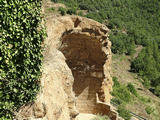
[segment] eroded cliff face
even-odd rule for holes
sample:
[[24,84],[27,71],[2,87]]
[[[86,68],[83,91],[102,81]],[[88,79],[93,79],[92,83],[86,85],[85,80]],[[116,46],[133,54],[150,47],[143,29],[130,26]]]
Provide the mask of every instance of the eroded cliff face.
[[80,113],[88,113],[95,114],[99,113],[108,115],[113,120],[117,120],[117,112],[113,111],[110,105],[110,101],[111,97],[110,93],[112,89],[112,80],[110,75],[111,65],[111,43],[108,39],[108,34],[109,30],[103,25],[93,20],[81,17],[75,16],[66,16],[62,17],[56,17],[52,18],[50,17],[46,19],[47,32],[48,36],[44,42],[45,48],[43,65],[43,69],[41,81],[41,85],[42,87],[40,92],[35,103],[22,107],[17,116],[17,118],[21,119],[58,120],[69,120],[73,119]]

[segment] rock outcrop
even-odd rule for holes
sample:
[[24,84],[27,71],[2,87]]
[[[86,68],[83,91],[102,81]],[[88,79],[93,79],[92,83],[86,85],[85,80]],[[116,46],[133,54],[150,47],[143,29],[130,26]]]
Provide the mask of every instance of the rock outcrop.
[[102,114],[106,114],[113,120],[117,120],[117,112],[113,111],[110,105],[110,101],[111,97],[110,93],[112,89],[112,80],[110,75],[111,65],[111,43],[108,39],[108,35],[109,29],[103,25],[93,20],[81,17],[75,16],[65,16],[63,17],[48,17],[46,20],[47,31],[48,37],[44,42],[45,48],[43,65],[43,69],[41,81],[41,90],[39,94],[35,103],[22,107],[17,116],[17,118],[21,119],[42,120],[69,120],[73,119],[80,113],[96,114],[98,113]]

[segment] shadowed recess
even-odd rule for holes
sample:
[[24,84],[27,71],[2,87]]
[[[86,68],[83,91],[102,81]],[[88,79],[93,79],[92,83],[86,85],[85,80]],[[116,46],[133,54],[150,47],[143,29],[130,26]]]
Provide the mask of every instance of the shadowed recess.
[[63,36],[62,39],[62,44],[60,48],[60,50],[64,55],[66,58],[66,62],[71,70],[74,77],[73,91],[75,92],[75,96],[77,97],[76,104],[76,108],[82,113],[96,113],[96,93],[100,90],[104,76],[103,66],[106,60],[106,56],[104,52],[101,50],[102,46],[101,42],[97,39],[93,37],[83,34],[71,33],[73,34],[68,34]]

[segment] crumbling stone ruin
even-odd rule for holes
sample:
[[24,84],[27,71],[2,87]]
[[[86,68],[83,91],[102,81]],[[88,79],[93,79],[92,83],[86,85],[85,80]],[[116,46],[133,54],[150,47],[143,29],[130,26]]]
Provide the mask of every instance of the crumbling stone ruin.
[[93,20],[81,17],[75,16],[62,16],[60,17],[48,17],[46,20],[47,32],[48,36],[44,43],[45,48],[43,65],[43,69],[41,81],[41,90],[38,96],[36,101],[31,105],[22,107],[19,112],[17,116],[21,119],[27,118],[33,120],[68,120],[75,119],[79,113],[108,115],[112,120],[117,120],[117,114],[112,108],[110,104],[111,97],[110,93],[112,89],[112,80],[110,75],[111,69],[111,43],[108,39],[108,35],[109,29],[103,25]]

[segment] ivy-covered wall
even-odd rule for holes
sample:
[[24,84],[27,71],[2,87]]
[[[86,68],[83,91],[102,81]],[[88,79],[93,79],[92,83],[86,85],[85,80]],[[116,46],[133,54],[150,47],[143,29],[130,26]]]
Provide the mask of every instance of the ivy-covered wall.
[[41,24],[42,17],[41,16],[41,8],[42,0],[0,0],[0,120],[4,120],[13,119],[14,116],[13,111],[16,111],[22,105],[32,101],[35,97],[39,89],[39,80],[41,73],[40,68],[41,70],[42,57],[43,59],[42,52],[42,42],[45,36],[45,31]]

